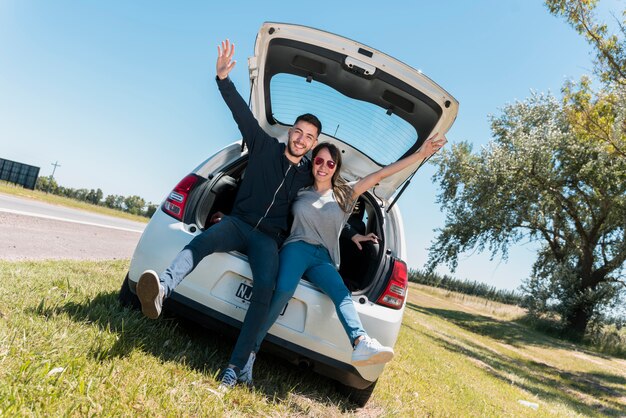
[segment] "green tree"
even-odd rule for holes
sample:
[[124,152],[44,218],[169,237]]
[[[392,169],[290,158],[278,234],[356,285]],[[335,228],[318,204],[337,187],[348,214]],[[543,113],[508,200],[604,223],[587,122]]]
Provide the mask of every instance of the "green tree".
[[40,190],[46,192],[46,193],[57,194],[59,186],[56,181],[51,175],[47,177],[38,177],[37,181],[35,186],[36,190]]
[[56,194],[62,196],[74,199],[77,199],[77,190],[72,188],[61,186],[59,186]]
[[71,191],[71,197],[80,201],[88,201],[89,190],[85,188],[80,188],[82,189],[70,189]]
[[577,336],[583,335],[590,321],[596,320],[602,308],[613,301],[620,290],[626,288],[623,272],[626,255],[626,159],[618,158],[596,142],[581,140],[571,128],[561,103],[549,95],[533,94],[529,99],[506,106],[501,116],[491,118],[494,141],[475,155],[470,145],[464,142],[455,145],[438,157],[438,171],[433,179],[441,181],[442,190],[437,199],[446,212],[446,221],[430,249],[429,260],[430,268],[445,262],[455,271],[460,253],[473,249],[489,250],[493,258],[500,253],[506,260],[510,246],[521,241],[537,242],[540,249],[525,290],[531,294],[529,306],[534,313],[549,308],[560,313],[564,325]]
[[151,218],[154,214],[155,213],[159,206],[155,204],[151,203],[149,203],[146,207],[144,214],[145,217]]
[[[591,80],[584,76],[579,83],[567,82],[563,89],[565,110],[573,130],[583,139],[601,142],[622,159],[626,157],[626,19],[619,21],[616,17],[616,33],[611,33],[606,24],[597,21],[594,13],[598,0],[546,0],[546,5],[552,14],[563,18],[590,43],[595,53],[594,71],[605,87],[593,92]],[[626,17],[626,11],[622,11],[622,16]]]
[[144,207],[146,203],[144,199],[138,196],[134,195],[133,196],[129,196],[124,199],[124,204],[127,212],[137,215],[141,215]]
[[107,207],[114,209],[123,210],[124,208],[124,196],[118,195],[107,195],[107,196],[104,201],[104,205]]
[[87,195],[86,196],[86,201],[95,205],[99,205],[101,202],[103,197],[103,193],[101,189],[99,187],[97,190],[91,189]]
[[594,141],[606,146],[608,152],[613,153],[622,158],[626,158],[626,87],[617,86],[607,87],[596,92],[592,91],[591,80],[587,77],[583,77],[579,83],[567,82],[562,89],[564,109],[572,130],[580,138],[587,141]]
[[546,0],[546,6],[553,15],[563,17],[579,33],[584,36],[594,49],[596,55],[595,68],[596,72],[605,83],[626,86],[626,12],[622,11],[622,21],[616,19],[617,33],[611,33],[606,24],[597,21],[594,12],[599,0]]

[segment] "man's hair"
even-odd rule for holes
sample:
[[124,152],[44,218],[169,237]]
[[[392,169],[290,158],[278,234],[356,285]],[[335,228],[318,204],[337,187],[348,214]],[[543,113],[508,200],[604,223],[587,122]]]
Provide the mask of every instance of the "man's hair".
[[320,133],[321,135],[322,130],[322,126],[321,122],[315,115],[308,113],[301,115],[297,117],[294,123],[294,125],[301,121],[307,122],[313,125],[317,128],[318,132],[318,137]]

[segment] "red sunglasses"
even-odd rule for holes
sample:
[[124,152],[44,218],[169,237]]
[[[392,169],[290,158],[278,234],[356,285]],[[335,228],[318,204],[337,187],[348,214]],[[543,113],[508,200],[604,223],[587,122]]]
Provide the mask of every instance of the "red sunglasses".
[[315,165],[322,165],[325,161],[327,166],[330,169],[334,169],[336,165],[336,164],[334,161],[330,160],[324,160],[323,158],[319,157],[315,157],[313,161]]

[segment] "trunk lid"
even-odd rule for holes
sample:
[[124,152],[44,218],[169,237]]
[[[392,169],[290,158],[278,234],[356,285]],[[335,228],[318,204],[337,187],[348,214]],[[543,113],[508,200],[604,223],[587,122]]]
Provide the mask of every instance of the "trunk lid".
[[[378,50],[331,33],[303,26],[269,22],[263,24],[257,36],[254,53],[248,62],[251,82],[252,108],[261,126],[269,132],[280,132],[280,127],[290,126],[299,114],[312,113],[322,120],[323,128],[319,140],[335,142],[343,151],[344,168],[342,174],[347,180],[355,180],[418,150],[425,139],[437,132],[445,134],[455,120],[458,110],[458,102],[446,91],[420,72]],[[415,170],[415,165],[383,180],[376,188],[376,195],[388,200]]]

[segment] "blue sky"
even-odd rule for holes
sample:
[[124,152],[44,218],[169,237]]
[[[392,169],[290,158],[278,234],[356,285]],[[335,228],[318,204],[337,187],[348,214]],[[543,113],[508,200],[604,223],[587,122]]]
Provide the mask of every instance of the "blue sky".
[[[418,69],[449,91],[461,103],[457,120],[447,136],[451,143],[467,140],[478,149],[491,139],[488,114],[498,115],[505,104],[528,97],[531,90],[558,93],[565,80],[593,72],[589,45],[561,19],[551,16],[540,0],[522,0],[342,2],[231,1],[224,3],[197,1],[177,2],[155,1],[55,1],[1,0],[0,5],[0,157],[42,167],[39,175],[51,175],[54,161],[60,162],[54,176],[61,185],[77,188],[101,188],[105,194],[138,195],[157,204],[181,178],[219,148],[240,138],[236,127],[214,83],[216,47],[226,36],[236,44],[237,66],[231,76],[245,98],[248,90],[246,62],[253,50],[256,33],[264,21],[287,22],[311,26],[351,38],[382,51]],[[422,268],[435,228],[443,226],[444,217],[435,201],[438,187],[430,182],[434,169],[427,166],[418,173],[399,203],[405,219],[409,267]],[[533,244],[513,247],[508,262],[497,259],[490,262],[488,254],[463,254],[455,275],[509,289],[516,288],[529,273],[535,255]],[[602,10],[620,11],[618,0],[601,1]]]

